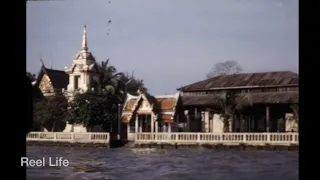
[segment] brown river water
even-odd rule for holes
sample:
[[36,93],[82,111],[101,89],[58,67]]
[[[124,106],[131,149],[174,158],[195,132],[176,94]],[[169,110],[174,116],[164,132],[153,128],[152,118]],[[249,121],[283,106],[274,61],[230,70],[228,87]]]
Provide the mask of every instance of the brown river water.
[[32,180],[132,180],[298,180],[298,152],[276,151],[242,151],[198,149],[177,149],[179,150],[147,149],[119,148],[111,149],[102,148],[58,147],[49,147],[27,146],[27,157],[30,159],[46,159],[60,157],[69,161],[69,166],[55,167],[50,167],[46,161],[46,166],[36,167],[27,167],[27,179]]

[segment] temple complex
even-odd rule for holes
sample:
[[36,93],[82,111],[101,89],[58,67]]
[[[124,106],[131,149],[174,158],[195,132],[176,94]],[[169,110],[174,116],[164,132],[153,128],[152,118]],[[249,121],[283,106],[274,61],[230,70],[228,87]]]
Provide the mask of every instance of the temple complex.
[[[87,30],[85,25],[84,27],[82,41],[82,45],[80,51],[76,55],[73,60],[71,66],[64,71],[53,69],[46,68],[43,62],[36,81],[34,84],[34,87],[39,88],[43,96],[47,97],[54,96],[65,96],[70,101],[75,92],[83,93],[94,90],[95,92],[100,90],[99,74],[104,71],[102,71],[97,64],[96,60],[92,53],[89,50],[87,40]],[[63,132],[87,132],[87,129],[85,127],[78,125],[72,125],[68,124]]]
[[[219,116],[225,112],[216,104],[220,97],[221,93],[230,93],[248,97],[251,105],[241,112],[235,112],[232,116],[229,125],[228,132],[288,132],[297,131],[298,127],[297,123],[289,122],[289,118],[293,116],[293,111],[290,107],[294,104],[299,104],[299,78],[298,74],[291,72],[284,71],[280,72],[248,73],[219,76],[190,84],[178,89],[177,93],[172,95],[156,96],[140,92],[137,95],[127,94],[125,102],[122,106],[121,120],[121,124],[118,122],[122,132],[128,135],[137,132],[216,132],[225,132],[224,128],[224,123]],[[39,88],[43,96],[47,97],[61,95],[65,96],[70,100],[75,92],[101,91],[99,76],[103,71],[99,67],[95,58],[89,50],[87,43],[87,30],[84,26],[81,48],[74,58],[71,66],[64,71],[46,68],[43,63],[34,86]],[[87,132],[86,128],[82,126],[67,125],[64,132]]]

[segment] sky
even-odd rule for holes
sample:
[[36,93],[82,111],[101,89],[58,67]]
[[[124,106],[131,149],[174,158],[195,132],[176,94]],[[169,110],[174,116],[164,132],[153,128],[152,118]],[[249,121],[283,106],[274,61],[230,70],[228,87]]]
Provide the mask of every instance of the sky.
[[143,80],[150,93],[154,95],[171,94],[175,93],[177,88],[205,79],[207,74],[213,67],[215,63],[231,60],[238,62],[246,72],[285,71],[298,71],[298,0],[133,0],[99,0],[58,0],[54,1],[39,1],[27,2],[27,70],[33,73],[38,73],[41,66],[40,57],[47,67],[62,70],[71,66],[73,58],[81,48],[82,35],[84,25],[87,25],[88,46],[98,62],[104,61],[110,57],[110,62],[118,71],[133,73],[138,78]]

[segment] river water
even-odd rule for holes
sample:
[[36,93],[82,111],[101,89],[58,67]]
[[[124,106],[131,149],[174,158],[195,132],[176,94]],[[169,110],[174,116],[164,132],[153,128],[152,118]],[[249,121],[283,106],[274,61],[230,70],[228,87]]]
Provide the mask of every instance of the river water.
[[50,157],[61,157],[68,160],[70,164],[66,167],[50,167],[48,163],[43,167],[27,167],[27,179],[48,180],[131,180],[281,180],[298,180],[298,153],[282,151],[281,152],[265,151],[235,151],[227,150],[222,151],[203,149],[172,150],[152,149],[133,149],[125,148],[107,149],[103,148],[57,147],[45,147],[29,146],[27,149],[27,155],[29,159],[38,159],[43,157],[47,160]]

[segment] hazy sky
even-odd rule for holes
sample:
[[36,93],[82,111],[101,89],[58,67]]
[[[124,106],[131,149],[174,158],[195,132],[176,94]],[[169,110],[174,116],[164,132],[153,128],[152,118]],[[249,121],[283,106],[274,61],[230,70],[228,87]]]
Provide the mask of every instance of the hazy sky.
[[[112,0],[110,4],[108,0],[67,0],[63,1],[49,1],[27,2],[27,70],[37,73],[41,65],[40,56],[47,67],[63,70],[65,66],[70,66],[75,55],[80,50],[82,38],[83,26],[87,25],[89,49],[99,62],[110,58],[111,63],[120,71],[133,72],[137,78],[143,79],[150,92],[155,95],[175,93],[177,88],[203,79],[215,63],[228,60],[238,61],[246,72],[292,70],[298,70],[298,0]],[[109,29],[112,31],[107,35]],[[108,20],[112,21],[109,25]]]

